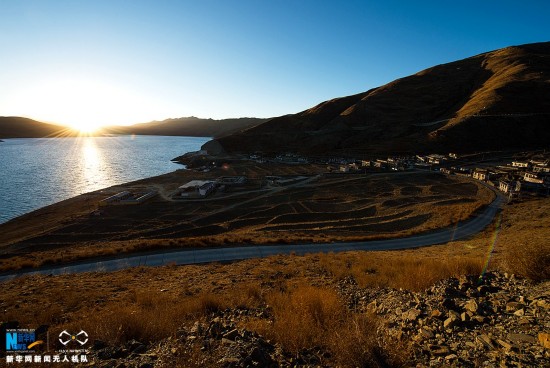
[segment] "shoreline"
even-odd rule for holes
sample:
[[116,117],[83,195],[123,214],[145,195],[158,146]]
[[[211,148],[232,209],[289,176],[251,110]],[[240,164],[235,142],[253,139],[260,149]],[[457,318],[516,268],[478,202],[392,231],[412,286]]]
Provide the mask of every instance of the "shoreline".
[[140,136],[134,139],[130,134],[107,137],[74,138],[59,140],[48,138],[17,138],[4,142],[2,149],[6,165],[1,188],[5,197],[0,200],[0,225],[42,208],[79,195],[106,189],[118,185],[127,185],[131,182],[169,173],[182,168],[179,163],[172,160],[175,156],[198,149],[209,137]]
[[[359,233],[355,236],[335,236],[331,235],[314,238],[288,232],[238,240],[229,229],[227,233],[206,232],[203,237],[196,235],[183,235],[173,236],[168,233],[144,236],[148,231],[152,234],[159,225],[155,211],[162,217],[173,216],[184,209],[200,211],[206,218],[211,217],[215,225],[218,214],[206,208],[232,208],[231,202],[242,204],[265,197],[268,202],[280,192],[284,194],[292,186],[260,191],[265,194],[250,194],[247,200],[239,199],[240,194],[197,200],[168,200],[167,196],[183,182],[197,178],[198,173],[194,170],[181,169],[172,172],[101,189],[76,196],[39,209],[18,217],[0,225],[1,232],[0,236],[2,267],[5,271],[40,267],[48,265],[63,265],[108,259],[148,255],[161,252],[172,253],[184,250],[197,250],[204,251],[245,245],[244,249],[285,244],[299,247],[305,244],[339,244],[363,242],[396,241],[413,236],[427,236],[453,225],[411,228],[411,231],[395,228],[391,232]],[[330,190],[334,182],[348,182],[356,186],[388,180],[422,183],[425,179],[433,185],[446,177],[436,173],[410,172],[405,174],[393,173],[372,173],[367,175],[338,177],[321,181],[306,181],[304,189],[300,183],[289,193],[298,193],[309,188],[315,192]],[[99,207],[99,201],[118,192],[138,190],[151,187],[161,192],[159,197],[144,205]],[[100,229],[114,220],[118,230],[109,238],[101,238],[101,231],[114,231]],[[228,172],[222,170],[200,173],[202,178],[214,178]],[[132,236],[119,227],[124,224],[143,229]],[[149,217],[153,222],[134,223],[133,218]],[[483,205],[479,210],[471,213],[467,219],[486,210],[487,205]],[[98,209],[107,212],[106,217],[93,215]],[[88,228],[100,236],[87,237]],[[240,213],[250,212],[247,204]],[[492,199],[486,203],[494,203],[497,197],[492,194]],[[374,217],[374,225],[377,218],[386,216],[382,213]],[[455,184],[469,182],[453,179]],[[295,166],[288,167],[284,169],[301,170]],[[239,215],[230,215],[239,222]],[[334,222],[341,217],[336,212]],[[240,172],[243,167],[231,169]],[[114,250],[106,253],[103,249]],[[181,221],[174,218],[175,224]],[[19,261],[22,266],[16,267]]]

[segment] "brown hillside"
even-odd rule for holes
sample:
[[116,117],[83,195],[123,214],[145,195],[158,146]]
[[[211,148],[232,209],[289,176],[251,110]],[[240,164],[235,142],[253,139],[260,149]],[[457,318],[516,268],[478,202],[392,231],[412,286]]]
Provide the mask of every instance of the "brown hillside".
[[0,138],[34,138],[58,136],[66,136],[74,133],[67,128],[62,126],[44,123],[27,118],[17,117],[0,117]]
[[332,152],[416,152],[425,150],[465,152],[492,149],[547,147],[550,140],[549,118],[550,111],[550,42],[545,42],[501,49],[447,64],[439,65],[360,94],[330,100],[297,114],[278,117],[252,129],[217,140],[228,152],[257,151],[271,152],[292,151],[313,154]]
[[268,119],[250,118],[242,118],[215,120],[213,119],[203,119],[195,117],[182,117],[184,118],[169,119],[140,124],[136,124],[131,126],[107,127],[102,130],[107,133],[148,135],[188,136],[213,137],[220,137],[229,134],[238,132],[244,129],[259,125]]

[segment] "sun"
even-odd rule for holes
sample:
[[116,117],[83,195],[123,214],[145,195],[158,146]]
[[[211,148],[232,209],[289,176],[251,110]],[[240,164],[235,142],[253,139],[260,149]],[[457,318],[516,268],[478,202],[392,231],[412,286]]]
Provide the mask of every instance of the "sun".
[[36,119],[66,126],[86,134],[97,132],[104,126],[113,125],[126,125],[143,121],[152,115],[147,109],[151,105],[133,91],[125,89],[108,82],[86,78],[56,78],[37,82],[31,87],[26,89],[19,100],[24,102],[25,115]]

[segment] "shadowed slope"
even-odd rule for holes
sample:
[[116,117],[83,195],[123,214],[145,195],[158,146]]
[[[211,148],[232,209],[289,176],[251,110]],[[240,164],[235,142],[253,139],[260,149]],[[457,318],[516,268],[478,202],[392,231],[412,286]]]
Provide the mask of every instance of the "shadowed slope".
[[0,117],[0,138],[35,138],[57,136],[62,136],[73,135],[76,133],[66,127],[62,126],[44,123],[27,118],[17,117]]

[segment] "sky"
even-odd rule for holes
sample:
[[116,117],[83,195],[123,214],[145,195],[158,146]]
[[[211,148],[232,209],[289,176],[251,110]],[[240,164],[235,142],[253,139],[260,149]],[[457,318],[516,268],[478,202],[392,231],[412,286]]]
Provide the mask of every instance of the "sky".
[[24,116],[39,120],[78,126],[94,126],[100,124],[127,124],[187,116],[207,118],[270,117],[299,112],[328,99],[362,92],[435,65],[453,61],[507,46],[536,42],[550,41],[550,1],[469,0],[463,1],[409,1],[235,0],[146,0],[0,0],[0,116]]

